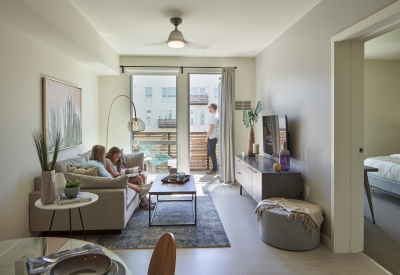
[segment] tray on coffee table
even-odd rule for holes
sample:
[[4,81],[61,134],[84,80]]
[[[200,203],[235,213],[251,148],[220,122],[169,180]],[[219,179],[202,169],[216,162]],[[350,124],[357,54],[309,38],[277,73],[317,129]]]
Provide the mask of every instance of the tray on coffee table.
[[190,179],[190,175],[185,175],[185,178],[181,181],[177,180],[179,179],[173,180],[171,180],[169,175],[161,179],[161,182],[166,183],[183,183],[189,180]]

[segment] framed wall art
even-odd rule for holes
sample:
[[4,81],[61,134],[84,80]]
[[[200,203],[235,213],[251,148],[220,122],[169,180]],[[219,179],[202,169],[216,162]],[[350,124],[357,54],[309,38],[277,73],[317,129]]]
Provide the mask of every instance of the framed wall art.
[[47,140],[47,144],[49,152],[54,151],[55,144],[55,137],[58,129],[62,130],[61,131],[62,142],[59,150],[77,146],[82,144],[82,90],[75,86],[53,79],[47,77],[43,77],[43,129],[46,133]]

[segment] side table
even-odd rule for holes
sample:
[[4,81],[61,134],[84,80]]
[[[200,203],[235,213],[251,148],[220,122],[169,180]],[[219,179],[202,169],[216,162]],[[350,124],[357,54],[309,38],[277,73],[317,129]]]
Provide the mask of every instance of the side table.
[[91,204],[97,201],[98,199],[98,195],[93,193],[87,192],[90,196],[91,196],[92,200],[87,202],[83,202],[68,204],[61,205],[57,204],[48,204],[44,205],[39,198],[35,203],[35,206],[40,209],[47,210],[53,210],[53,213],[50,225],[48,232],[49,237],[54,217],[55,211],[58,210],[64,210],[68,209],[69,211],[70,233],[70,238],[72,238],[72,234],[71,215],[71,209],[76,208],[78,208],[79,213],[82,227],[85,239],[87,241],[83,222],[81,213],[80,208]]

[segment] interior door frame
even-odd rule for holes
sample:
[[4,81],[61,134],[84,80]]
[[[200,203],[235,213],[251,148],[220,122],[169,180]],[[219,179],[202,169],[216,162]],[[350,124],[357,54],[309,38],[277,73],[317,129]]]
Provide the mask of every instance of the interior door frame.
[[363,147],[364,137],[363,131],[364,127],[364,43],[370,40],[400,27],[400,1],[391,5],[332,37],[331,42],[331,72],[332,76],[331,93],[331,135],[332,139],[331,148],[332,161],[331,172],[332,240],[326,238],[322,241],[336,253],[357,253],[363,250],[364,246],[364,206],[363,202],[364,198],[363,175],[363,154],[358,151]]

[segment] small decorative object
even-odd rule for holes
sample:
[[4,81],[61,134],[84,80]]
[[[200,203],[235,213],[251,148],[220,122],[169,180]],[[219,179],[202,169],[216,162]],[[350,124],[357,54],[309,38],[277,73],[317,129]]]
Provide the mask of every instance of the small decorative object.
[[65,186],[64,191],[65,196],[71,199],[75,198],[79,193],[80,192],[80,188],[85,186],[84,185],[83,182],[77,179],[78,180],[71,181],[67,181]]
[[52,143],[52,148],[54,148],[53,157],[49,168],[48,155],[48,148],[47,144],[46,133],[39,130],[32,131],[32,136],[42,171],[41,176],[41,202],[44,204],[52,204],[55,200],[55,173],[54,169],[60,147],[62,142],[60,130],[57,130],[53,140],[51,137],[49,141]]
[[242,157],[244,160],[245,156],[245,152],[242,152]]
[[60,172],[55,174],[55,197],[57,197],[64,194],[64,190],[66,182],[65,178],[63,173]]
[[280,172],[281,170],[281,164],[280,163],[276,163],[273,165],[273,169],[277,172]]
[[178,181],[183,181],[185,178],[185,173],[183,172],[179,172],[177,177]]
[[259,121],[258,120],[258,115],[261,111],[262,109],[262,105],[260,101],[259,101],[254,109],[252,108],[248,111],[243,110],[243,121],[246,128],[250,128],[248,142],[248,157],[254,157],[253,149],[254,137],[254,123]]
[[254,142],[253,147],[253,153],[254,153],[256,158],[258,158],[259,150],[259,144],[255,144]]
[[284,171],[288,171],[290,168],[290,153],[288,149],[287,148],[287,144],[285,141],[283,147],[280,151],[279,156],[279,163],[280,163],[282,167],[280,168]]
[[139,152],[141,148],[139,144],[139,141],[137,141],[136,144],[133,145],[133,150],[135,153]]

